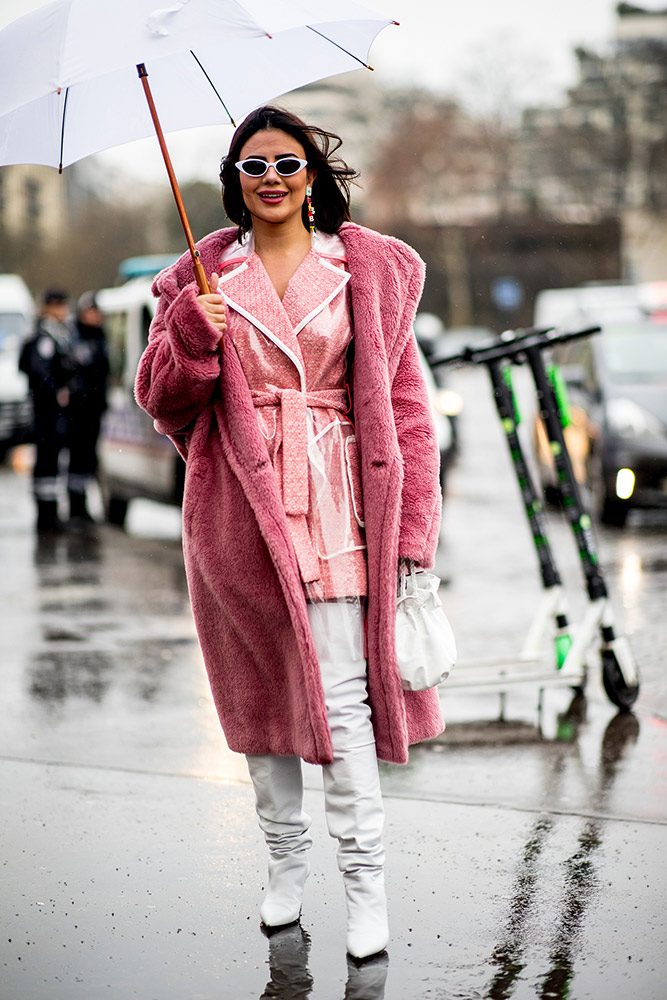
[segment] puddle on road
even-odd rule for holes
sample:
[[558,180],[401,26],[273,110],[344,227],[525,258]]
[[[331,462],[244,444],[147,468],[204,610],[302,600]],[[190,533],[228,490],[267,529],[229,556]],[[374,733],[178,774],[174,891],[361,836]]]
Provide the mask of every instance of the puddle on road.
[[68,650],[66,651],[40,652],[33,656],[28,666],[28,683],[30,696],[43,702],[54,703],[62,702],[71,697],[79,697],[98,703],[102,702],[111,682],[111,676],[114,665],[112,658],[108,654],[92,651]]
[[[548,968],[537,977],[535,995],[544,1000],[561,1000],[569,996],[578,954],[584,942],[584,923],[587,912],[602,885],[598,869],[602,863],[601,853],[607,828],[604,820],[599,818],[581,818],[582,827],[570,853],[560,861],[557,869],[561,874],[561,891],[553,891],[553,848],[550,843],[556,836],[558,820],[557,816],[541,814],[531,827],[515,868],[514,881],[509,897],[509,913],[506,925],[500,935],[501,941],[492,953],[490,964],[497,969],[485,995],[491,1000],[508,1000],[525,976],[529,954],[544,918],[538,911],[544,907],[544,889],[549,885],[552,910],[549,921]],[[616,716],[606,728],[600,750],[597,788],[592,790],[592,805],[597,810],[604,811],[620,764],[625,753],[638,740],[639,722],[631,713],[624,713]],[[553,781],[558,779],[554,770]]]
[[[181,649],[196,645],[193,638],[184,637],[164,640],[145,640],[133,643],[129,646],[108,651],[65,648],[39,651],[30,657],[27,664],[29,695],[43,703],[62,703],[71,698],[87,699],[100,705],[114,685],[130,680],[134,697],[142,701],[153,701],[159,694],[165,682],[165,672],[178,657]],[[83,637],[65,633],[56,640],[64,642],[81,641]]]
[[41,610],[47,614],[62,614],[67,613],[75,615],[99,613],[103,612],[108,609],[108,603],[99,599],[88,599],[86,600],[72,600],[46,601],[41,606]]

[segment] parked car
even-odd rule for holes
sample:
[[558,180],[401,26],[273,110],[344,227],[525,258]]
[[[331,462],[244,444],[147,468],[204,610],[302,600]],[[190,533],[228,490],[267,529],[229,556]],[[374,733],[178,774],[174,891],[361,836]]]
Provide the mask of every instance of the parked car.
[[420,362],[430,401],[432,414],[435,426],[440,456],[440,481],[444,497],[447,470],[454,450],[454,441],[452,425],[448,416],[439,409],[439,388],[425,355],[418,343],[418,350]]
[[181,504],[184,480],[184,464],[170,440],[155,431],[152,419],[135,402],[133,390],[135,375],[139,359],[148,341],[148,333],[157,302],[151,294],[152,277],[138,275],[121,286],[99,290],[97,301],[104,318],[109,350],[110,374],[107,411],[104,415],[99,445],[100,474],[106,517],[109,522],[120,526],[124,524],[130,500],[140,497],[173,504]]
[[[554,349],[554,358],[565,381],[572,407],[572,423],[564,431],[577,479],[589,489],[594,514],[605,524],[623,526],[631,508],[650,508],[667,507],[667,324],[640,318],[604,322],[601,333],[560,345]],[[543,486],[553,493],[557,490],[548,443],[543,431],[538,426],[536,434],[538,464]]]
[[27,440],[31,434],[32,412],[27,376],[18,370],[18,360],[22,343],[31,332],[35,321],[35,308],[33,298],[22,278],[14,274],[0,274],[0,462],[11,447]]
[[436,387],[436,392],[432,399],[437,423],[439,414],[449,423],[449,436],[451,440],[445,449],[441,449],[441,467],[443,471],[442,480],[444,489],[444,471],[455,459],[459,446],[458,420],[463,407],[463,400],[459,393],[449,388],[449,370],[444,366],[431,366],[432,359],[439,355],[455,352],[458,341],[456,332],[447,329],[438,315],[426,312],[419,312],[415,319],[414,328],[416,337],[421,353],[426,360]]

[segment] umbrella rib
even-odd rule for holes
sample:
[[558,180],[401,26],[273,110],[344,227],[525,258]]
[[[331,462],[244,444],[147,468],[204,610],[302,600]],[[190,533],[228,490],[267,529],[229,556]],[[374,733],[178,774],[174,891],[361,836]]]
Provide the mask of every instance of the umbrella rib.
[[360,65],[372,71],[373,67],[366,63],[358,57],[330,38],[310,25],[306,25],[307,28],[324,39],[325,40],[336,47],[356,61],[360,63]]
[[190,50],[191,54],[202,71],[219,100],[228,116],[233,127],[236,128],[236,124],[218,90],[193,50]]
[[65,130],[65,121],[68,97],[69,93],[69,87],[67,87],[65,91],[61,127],[60,151],[59,164],[59,174],[62,174],[63,168],[64,138]]

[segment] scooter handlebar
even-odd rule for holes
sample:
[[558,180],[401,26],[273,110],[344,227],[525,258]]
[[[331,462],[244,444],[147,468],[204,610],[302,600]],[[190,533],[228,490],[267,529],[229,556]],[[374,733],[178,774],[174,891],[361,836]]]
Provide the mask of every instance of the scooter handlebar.
[[556,328],[529,328],[511,336],[506,335],[479,347],[466,346],[460,353],[453,355],[436,355],[430,359],[430,365],[434,367],[440,365],[459,365],[486,363],[507,358],[515,358],[528,348],[544,349],[553,345],[595,334],[601,331],[601,326],[590,326],[582,329],[571,331],[561,331]]

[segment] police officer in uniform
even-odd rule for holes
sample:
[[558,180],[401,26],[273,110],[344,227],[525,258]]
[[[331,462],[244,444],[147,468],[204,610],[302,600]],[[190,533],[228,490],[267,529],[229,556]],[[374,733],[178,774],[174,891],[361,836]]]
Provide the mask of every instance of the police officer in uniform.
[[34,412],[34,429],[36,448],[36,460],[33,473],[33,491],[37,507],[37,531],[42,532],[57,532],[64,528],[58,516],[58,494],[57,485],[60,453],[67,445],[70,393],[69,384],[73,373],[71,354],[74,330],[70,322],[67,292],[52,288],[43,295],[41,312],[34,335],[23,345],[18,366],[28,377]]
[[70,454],[68,484],[71,523],[73,527],[82,526],[93,521],[86,504],[86,489],[97,470],[97,446],[102,416],[107,406],[107,386],[109,367],[105,333],[103,327],[103,318],[97,304],[94,292],[86,292],[78,299],[75,335],[72,344],[70,358],[74,376],[69,383],[70,395],[68,411],[69,443]]

